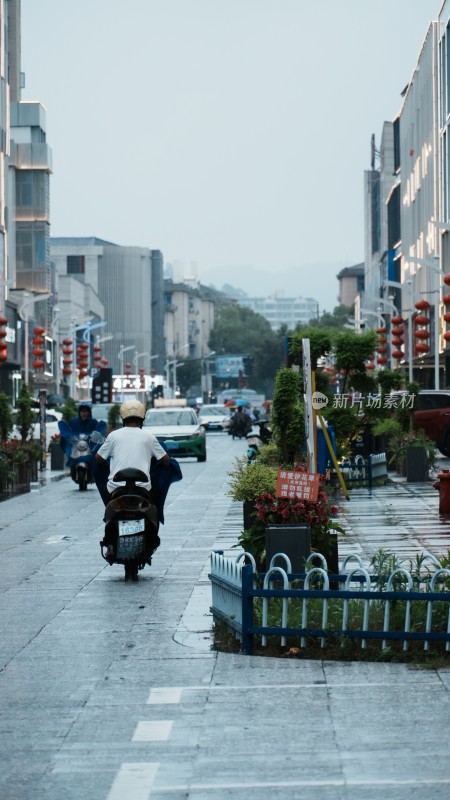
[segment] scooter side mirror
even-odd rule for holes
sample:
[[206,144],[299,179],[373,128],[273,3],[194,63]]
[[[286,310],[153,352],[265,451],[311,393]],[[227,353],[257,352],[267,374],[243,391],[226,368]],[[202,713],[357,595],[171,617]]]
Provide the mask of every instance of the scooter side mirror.
[[90,435],[91,441],[96,444],[102,444],[105,440],[105,436],[98,431],[93,431]]

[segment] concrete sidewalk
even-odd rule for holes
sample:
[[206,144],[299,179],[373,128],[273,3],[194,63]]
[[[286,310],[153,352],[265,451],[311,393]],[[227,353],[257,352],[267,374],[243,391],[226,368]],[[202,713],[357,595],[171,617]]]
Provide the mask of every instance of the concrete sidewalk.
[[[227,472],[241,445],[221,436],[209,439],[207,464],[183,463],[184,480],[171,490],[161,544],[151,569],[144,571],[138,584],[125,584],[120,568],[108,567],[100,559],[98,542],[102,534],[102,504],[93,489],[81,494],[69,479],[49,481],[40,489],[0,505],[3,572],[0,597],[1,640],[0,797],[10,800],[182,800],[254,800],[355,800],[363,795],[371,800],[414,800],[419,797],[448,798],[450,787],[449,732],[450,670],[415,670],[399,664],[336,663],[324,661],[264,658],[211,651],[208,570],[209,551],[220,548],[235,558],[233,545],[242,526],[242,508],[226,497]],[[438,494],[430,487],[396,482],[369,495],[363,490],[353,490],[345,511],[346,536],[341,539],[341,556],[357,546],[368,561],[385,532],[393,548],[402,545],[405,556],[426,545],[446,550],[449,527],[438,522]]]

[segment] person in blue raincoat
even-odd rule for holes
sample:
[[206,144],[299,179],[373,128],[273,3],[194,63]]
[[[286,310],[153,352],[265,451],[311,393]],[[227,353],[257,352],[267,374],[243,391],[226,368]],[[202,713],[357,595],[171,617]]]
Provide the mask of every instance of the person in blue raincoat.
[[[95,431],[97,431],[104,436],[106,435],[106,422],[102,420],[99,421],[92,417],[92,411],[89,403],[81,403],[78,408],[78,413],[67,423],[62,420],[58,423],[61,435],[60,444],[61,448],[67,457],[67,465],[70,466],[72,471],[74,464],[70,457],[72,446],[69,440],[69,436],[83,434],[90,434]],[[95,477],[96,463],[92,457],[91,462],[92,470]],[[92,452],[99,448],[98,446],[93,448]]]

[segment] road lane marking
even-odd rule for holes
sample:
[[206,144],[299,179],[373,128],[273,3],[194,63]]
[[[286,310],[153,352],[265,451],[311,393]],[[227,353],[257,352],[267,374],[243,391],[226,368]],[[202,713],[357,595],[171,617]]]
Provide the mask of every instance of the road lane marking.
[[147,700],[147,704],[179,704],[181,700],[182,688],[160,687],[151,689]]
[[138,762],[134,763],[123,763],[120,767],[106,800],[128,800],[129,797],[133,800],[147,800],[150,796],[153,785],[159,766],[159,762]]
[[170,735],[173,723],[173,720],[151,720],[149,721],[142,721],[138,722],[131,741],[167,741]]

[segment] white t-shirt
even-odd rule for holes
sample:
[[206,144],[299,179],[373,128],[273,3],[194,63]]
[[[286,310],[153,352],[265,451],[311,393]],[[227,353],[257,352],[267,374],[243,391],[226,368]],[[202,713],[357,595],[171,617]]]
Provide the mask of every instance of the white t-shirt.
[[107,488],[110,493],[120,486],[124,486],[124,482],[113,482],[112,477],[122,469],[132,468],[140,470],[148,476],[148,483],[140,482],[136,483],[149,491],[151,487],[150,476],[150,463],[153,455],[158,461],[167,453],[155,437],[150,432],[137,427],[126,426],[110,433],[98,452],[101,457],[106,460],[110,457],[110,470]]

